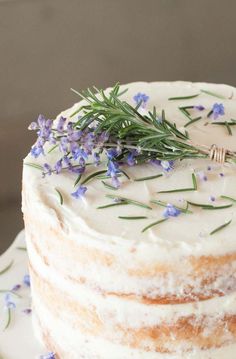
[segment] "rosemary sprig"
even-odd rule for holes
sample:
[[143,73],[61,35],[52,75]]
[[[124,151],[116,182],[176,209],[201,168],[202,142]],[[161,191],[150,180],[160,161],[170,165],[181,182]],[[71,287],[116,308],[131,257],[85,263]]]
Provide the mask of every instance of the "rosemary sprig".
[[168,218],[165,218],[161,219],[150,224],[144,228],[143,227],[142,233],[143,233],[154,226],[158,225],[159,224],[168,220]]
[[227,222],[221,225],[210,232],[210,235],[212,235],[221,230],[227,226],[232,222],[232,219]]
[[131,220],[135,220],[146,219],[149,217],[143,216],[118,216],[119,219]]
[[225,97],[221,95],[214,92],[209,91],[207,90],[201,89],[200,91],[203,93],[207,94],[214,97],[221,99],[225,99]]
[[113,199],[114,200],[123,201],[127,203],[128,204],[134,205],[140,207],[151,210],[153,209],[149,206],[141,202],[135,200],[129,199],[125,197],[113,195],[107,194],[106,197],[109,198]]
[[89,89],[81,92],[80,95],[88,104],[78,109],[77,113],[83,111],[84,115],[74,124],[75,128],[80,130],[91,125],[91,118],[98,124],[94,133],[97,134],[106,132],[109,136],[109,142],[104,143],[104,148],[108,148],[117,147],[117,140],[122,153],[119,156],[119,160],[126,159],[127,150],[132,150],[137,149],[139,154],[136,157],[137,162],[144,162],[157,158],[161,160],[174,160],[188,158],[206,158],[208,154],[205,149],[198,148],[189,142],[188,134],[182,132],[177,129],[176,125],[167,120],[165,116],[162,116],[162,121],[157,121],[156,111],[155,107],[149,114],[144,116],[138,112],[138,110],[126,102],[120,100],[116,93],[120,90],[117,84],[107,96],[103,90],[99,90],[98,94],[95,94],[96,88],[92,90]]
[[197,181],[196,177],[194,173],[192,173],[192,180],[193,186],[188,188],[182,188],[169,190],[165,190],[157,192],[158,193],[170,193],[181,192],[192,191],[196,191],[197,189]]
[[8,271],[12,266],[14,262],[13,259],[4,269],[0,271],[0,275],[2,275]]
[[163,176],[163,174],[158,174],[156,175],[150,176],[138,178],[134,178],[134,181],[139,182],[139,181],[143,181],[152,180]]
[[215,206],[210,204],[205,204],[192,202],[188,201],[188,205],[189,204],[193,206],[199,207],[205,210],[217,210],[229,208],[233,206],[233,204],[219,206]]
[[63,199],[62,193],[56,188],[55,189],[56,193],[57,192],[59,199],[60,204],[63,205],[64,200]]
[[167,99],[171,101],[172,100],[186,100],[194,98],[199,96],[201,94],[194,94],[196,95],[185,96],[175,97],[171,97]]

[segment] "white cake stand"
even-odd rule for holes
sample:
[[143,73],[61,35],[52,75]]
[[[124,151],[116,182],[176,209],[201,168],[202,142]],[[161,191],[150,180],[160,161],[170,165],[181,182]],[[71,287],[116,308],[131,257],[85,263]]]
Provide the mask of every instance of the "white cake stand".
[[[24,312],[25,309],[29,309],[31,305],[30,290],[23,282],[23,278],[25,274],[28,274],[27,261],[27,253],[25,249],[24,231],[21,231],[17,236],[14,242],[4,254],[0,256],[0,355],[0,359],[38,359],[43,354],[48,353],[34,337],[31,321],[31,315]],[[8,313],[5,306],[5,294],[1,291],[10,290],[17,284],[21,284],[21,288],[15,292],[21,297],[15,295],[11,295],[11,299],[15,302],[16,308],[11,310],[11,320],[8,328],[4,329],[8,320]],[[12,263],[11,267],[3,273],[1,273],[11,263]]]

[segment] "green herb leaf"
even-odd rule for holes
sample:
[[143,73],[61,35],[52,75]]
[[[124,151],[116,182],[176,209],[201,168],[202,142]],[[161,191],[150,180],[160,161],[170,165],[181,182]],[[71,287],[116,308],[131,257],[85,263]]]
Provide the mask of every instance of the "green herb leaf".
[[226,199],[230,200],[235,203],[236,203],[236,199],[233,198],[228,196],[223,195],[219,196],[224,199]]
[[109,184],[104,181],[102,181],[103,185],[107,188],[111,190],[117,190],[119,189]]
[[221,230],[227,226],[232,222],[232,219],[227,222],[221,225],[212,231],[211,230],[210,235],[212,235]]
[[156,175],[146,177],[136,178],[135,177],[134,181],[139,182],[139,181],[143,181],[152,180],[163,176],[163,174],[158,174]]
[[27,248],[25,247],[16,247],[17,250],[26,251],[27,251]]
[[135,220],[146,219],[149,217],[143,216],[118,216],[119,219],[131,220]]
[[83,185],[90,181],[94,178],[107,172],[107,170],[100,170],[98,171],[97,171],[89,175],[82,181],[81,180],[81,185]]
[[207,90],[201,89],[200,91],[203,93],[207,94],[211,96],[216,97],[220,99],[225,99],[225,97],[221,95]]
[[125,202],[128,204],[134,205],[140,207],[152,210],[153,209],[149,206],[141,202],[134,200],[130,199],[120,196],[113,195],[107,194],[106,197],[109,198],[113,199],[113,200],[117,199]]
[[192,191],[196,191],[197,189],[197,182],[196,177],[194,173],[192,173],[192,177],[193,187],[187,188],[183,188],[168,190],[160,191],[156,193],[170,193],[181,192]]
[[200,94],[197,94],[193,95],[187,96],[173,97],[167,99],[169,100],[186,100],[198,97]]
[[24,161],[24,165],[31,167],[32,167],[41,171],[43,171],[43,166],[40,165],[35,163],[25,162]]
[[142,231],[142,233],[154,226],[155,226],[161,223],[166,221],[167,220],[169,219],[167,218],[163,218],[165,219],[161,219],[157,221],[152,223],[145,227]]
[[103,209],[116,206],[124,205],[128,205],[128,203],[124,201],[120,202],[108,204],[102,205],[103,206],[98,206],[97,209]]
[[7,310],[7,322],[4,328],[4,330],[8,329],[9,326],[11,322],[11,310],[9,307]]
[[51,147],[48,151],[48,155],[49,154],[54,151],[57,147],[60,147],[58,146],[60,145],[56,144],[55,145]]
[[76,186],[79,182],[82,176],[82,174],[79,174],[75,182],[74,183],[74,187],[76,187]]
[[185,128],[194,123],[202,119],[202,117],[200,116],[198,117],[193,119],[188,122],[184,125]]
[[56,188],[55,189],[55,190],[57,193],[59,197],[60,204],[63,205],[63,197],[60,191]]
[[14,262],[13,259],[4,269],[0,271],[0,275],[2,275],[8,271],[12,266]]
[[233,204],[218,206],[214,206],[210,204],[204,204],[192,202],[188,201],[189,204],[193,206],[199,207],[203,209],[210,210],[216,210],[228,208],[232,207]]

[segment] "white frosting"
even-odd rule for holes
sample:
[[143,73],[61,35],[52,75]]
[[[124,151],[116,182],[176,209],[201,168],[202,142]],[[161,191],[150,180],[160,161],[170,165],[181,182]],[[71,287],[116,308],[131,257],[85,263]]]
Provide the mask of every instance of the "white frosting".
[[[70,359],[86,358],[93,359],[150,359],[232,359],[235,357],[236,349],[236,344],[225,346],[220,348],[202,351],[200,350],[195,350],[190,353],[185,353],[181,352],[174,354],[169,354],[153,352],[148,352],[113,343],[107,340],[101,338],[89,336],[74,331],[74,329],[68,326],[67,323],[59,318],[52,317],[49,311],[37,300],[37,316],[34,320],[35,331],[39,339],[42,335],[41,329],[38,324],[38,318],[40,318],[40,324],[43,328],[45,326],[50,334],[54,342],[60,343],[60,348],[65,351]],[[62,359],[66,359],[66,357],[62,357]]]
[[[83,201],[76,200],[69,195],[74,191],[73,185],[76,175],[65,173],[42,178],[38,170],[24,165],[24,181],[27,185],[27,189],[34,198],[34,211],[38,211],[46,219],[54,209],[64,229],[72,240],[78,241],[78,234],[89,236],[97,241],[97,246],[105,248],[110,251],[115,251],[135,247],[136,251],[133,255],[142,262],[147,260],[152,261],[163,260],[172,262],[180,256],[189,255],[198,255],[221,254],[235,251],[236,207],[217,211],[209,211],[193,208],[194,215],[182,215],[143,233],[140,232],[146,225],[162,217],[163,208],[153,205],[152,211],[132,206],[120,206],[98,211],[97,206],[110,202],[104,195],[110,191],[105,189],[100,180],[94,180],[88,184],[88,191]],[[154,104],[158,111],[165,109],[167,119],[182,127],[187,121],[184,115],[178,110],[178,106],[189,105],[202,105],[206,107],[205,111],[199,112],[203,119],[188,127],[190,136],[195,142],[209,145],[215,143],[236,151],[235,136],[229,136],[225,128],[212,125],[213,120],[207,120],[206,115],[216,101],[225,105],[225,115],[219,120],[228,120],[235,117],[236,113],[235,89],[225,85],[194,84],[190,83],[177,82],[175,83],[136,83],[124,86],[130,90],[122,96],[124,100],[131,102],[134,94],[141,91],[151,96],[147,108],[151,110]],[[131,182],[124,179],[121,188],[115,193],[133,199],[141,201],[148,204],[151,199],[158,199],[180,205],[183,199],[201,203],[209,203],[209,196],[213,194],[216,198],[215,206],[230,202],[218,198],[222,195],[228,195],[236,198],[236,189],[235,182],[236,170],[234,166],[226,165],[222,167],[213,164],[206,160],[190,160],[177,165],[175,170],[168,176],[145,182]],[[198,179],[198,191],[167,194],[157,194],[157,191],[191,186],[191,174],[194,169],[196,172],[205,171],[208,178],[206,182]],[[152,175],[162,171],[150,165],[126,168],[132,178]],[[168,97],[197,94],[200,89],[210,90],[225,96],[224,101],[202,93],[199,97],[190,100],[174,101],[168,101]],[[50,162],[55,163],[55,158],[60,155],[56,152],[36,160],[29,155],[25,161],[39,163]],[[148,220],[128,221],[117,219],[119,215],[142,215],[147,216]],[[208,236],[212,229],[232,218],[231,225],[212,236]],[[55,187],[60,190],[64,198],[64,205],[60,207]],[[80,105],[76,104],[70,109],[61,114],[68,117]],[[195,117],[199,115],[198,111],[193,109]],[[206,171],[210,163],[212,171]],[[220,171],[224,173],[224,177],[219,176]],[[204,126],[207,121],[209,125]]]
[[[216,325],[217,320],[224,316],[236,313],[236,296],[234,292],[225,296],[195,303],[170,305],[148,305],[138,301],[112,295],[104,296],[96,288],[111,292],[133,293],[152,296],[170,294],[181,296],[186,286],[194,285],[196,291],[201,289],[204,275],[193,279],[190,274],[192,269],[187,260],[190,256],[195,257],[211,255],[215,256],[236,253],[236,207],[215,211],[207,211],[193,206],[193,214],[183,214],[142,233],[143,227],[163,217],[163,207],[152,205],[152,210],[131,206],[120,206],[99,210],[97,206],[109,203],[106,193],[116,194],[149,204],[153,198],[183,206],[183,200],[201,203],[210,203],[209,196],[216,197],[215,206],[230,203],[220,198],[221,194],[236,198],[236,167],[232,165],[219,166],[207,160],[187,160],[176,165],[174,171],[168,175],[151,181],[135,182],[122,178],[122,187],[116,192],[106,190],[98,179],[88,183],[88,191],[84,200],[76,200],[70,196],[76,176],[67,172],[42,178],[39,171],[31,167],[24,166],[23,178],[24,190],[23,209],[25,215],[34,218],[27,223],[26,234],[30,260],[39,276],[59,288],[81,304],[94,306],[102,321],[112,328],[113,323],[135,328],[158,325],[163,322],[169,323],[179,318],[194,315],[199,318],[207,316],[209,330]],[[151,109],[155,105],[159,114],[163,108],[168,119],[182,129],[187,120],[184,115],[178,110],[178,106],[189,105],[202,105],[207,109],[202,112],[193,109],[194,117],[202,115],[203,119],[187,127],[193,141],[209,146],[214,143],[236,151],[235,135],[230,137],[224,127],[212,125],[213,120],[206,117],[214,103],[223,103],[225,107],[225,115],[219,120],[229,120],[236,117],[236,90],[231,86],[177,82],[175,83],[134,83],[123,87],[129,90],[121,98],[132,103],[133,96],[138,92],[145,92],[150,98],[146,109]],[[235,346],[207,351],[189,353],[184,356],[181,351],[175,355],[169,355],[140,351],[106,341],[100,338],[91,338],[83,336],[73,329],[72,321],[61,318],[54,318],[49,312],[32,284],[32,292],[36,313],[52,336],[56,343],[65,343],[64,347],[71,359],[77,359],[79,355],[95,359],[138,359],[171,359],[223,359],[232,358],[236,350]],[[60,246],[52,250],[48,243],[47,232],[51,228],[59,231],[64,240],[92,249],[96,248],[114,257],[116,261],[108,267],[94,261],[83,265],[64,256]],[[204,293],[219,289],[227,293],[228,287],[235,287],[235,262],[225,266],[213,284],[205,285]],[[167,264],[178,269],[165,276],[127,274],[138,268],[148,268],[156,265]],[[192,186],[191,175],[193,171],[196,173],[204,171],[209,181],[201,181],[198,177],[198,191],[192,192],[157,194],[158,191]],[[161,173],[161,169],[152,165],[125,168],[132,179]],[[199,96],[190,100],[169,101],[168,98],[174,96],[187,96],[199,93],[201,89],[212,91],[224,96],[222,100],[203,93]],[[48,155],[35,160],[29,154],[24,162],[45,163],[55,163],[61,154],[55,151]],[[233,219],[231,224],[213,236],[208,235],[212,230],[229,219]],[[128,221],[119,219],[120,215],[147,216],[148,220]],[[89,285],[85,287],[67,278],[69,274],[73,279],[85,277]],[[59,114],[68,117],[82,104],[75,104],[72,108]],[[64,204],[60,206],[55,188],[59,189],[64,199]],[[33,242],[37,242],[42,254],[37,254]],[[41,255],[46,257],[51,266],[45,265],[41,259]],[[89,171],[99,170],[89,166]],[[210,164],[211,170],[206,170]]]
[[[139,328],[145,326],[154,326],[163,323],[172,323],[182,317],[187,317],[194,314],[198,319],[207,315],[212,324],[226,315],[230,315],[236,313],[236,292],[228,295],[194,303],[180,304],[151,305],[124,298],[118,298],[112,295],[104,296],[86,286],[64,278],[55,270],[51,267],[46,266],[29,241],[27,243],[31,264],[42,280],[48,281],[52,286],[65,293],[69,293],[70,297],[76,302],[78,301],[82,306],[89,307],[95,307],[95,310],[103,322],[108,324],[112,329],[112,325],[117,324],[126,325],[131,328]],[[32,297],[36,299],[39,295],[32,284]],[[43,297],[38,300],[43,301]],[[39,306],[35,305],[37,310]]]

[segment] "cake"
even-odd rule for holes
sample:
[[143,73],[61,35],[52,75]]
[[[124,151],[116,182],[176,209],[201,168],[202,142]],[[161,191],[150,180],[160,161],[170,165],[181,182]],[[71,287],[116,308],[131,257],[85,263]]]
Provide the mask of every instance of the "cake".
[[[152,158],[147,161],[137,161],[143,149],[128,150],[129,160],[116,171],[106,173],[106,163],[101,162],[97,167],[91,163],[91,156],[86,160],[90,163],[81,177],[71,171],[58,169],[63,162],[57,162],[63,155],[63,143],[58,147],[46,143],[42,154],[42,148],[32,147],[31,153],[24,160],[22,197],[26,239],[29,258],[32,294],[33,320],[36,335],[58,359],[220,359],[232,359],[236,356],[236,166],[226,158],[234,158],[236,147],[235,137],[236,89],[230,86],[202,83],[178,82],[138,82],[120,86],[119,99],[128,103],[145,119],[153,109],[158,125],[166,121],[186,136],[182,141],[201,149],[200,155],[178,160]],[[78,111],[87,101],[83,100],[58,116],[53,123],[48,122],[48,128],[61,126],[61,138],[69,121],[76,122],[84,115],[84,110]],[[76,180],[82,184],[85,177],[87,182],[80,193],[76,192]],[[118,160],[122,145],[121,141],[117,153],[109,158]],[[57,168],[59,174],[51,173],[56,162]],[[47,174],[42,177],[41,170],[43,165]],[[89,175],[101,170],[97,176]],[[30,129],[37,129],[35,122]],[[110,88],[104,92],[109,96]]]

